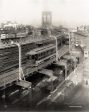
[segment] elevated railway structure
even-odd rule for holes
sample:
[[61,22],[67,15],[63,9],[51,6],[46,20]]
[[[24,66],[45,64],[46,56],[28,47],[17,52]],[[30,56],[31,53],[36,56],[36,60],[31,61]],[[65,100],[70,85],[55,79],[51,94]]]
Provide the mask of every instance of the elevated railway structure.
[[[36,35],[34,31],[34,30],[31,30],[32,31],[34,32],[32,33],[31,34],[30,36],[30,32],[29,34],[30,30],[30,29],[27,30],[27,29],[23,27],[22,28],[18,28],[18,29],[15,33],[13,28],[13,32],[11,29],[10,30],[6,29],[6,30],[3,29],[1,34],[3,34],[0,37],[0,42],[2,42],[2,46],[1,44],[0,49],[1,47],[0,52],[0,63],[1,61],[0,68],[1,68],[0,71],[0,87],[8,85],[12,83],[14,83],[14,81],[18,81],[18,69],[19,63],[18,63],[19,61],[18,50],[17,46],[13,45],[9,45],[12,39],[15,42],[19,43],[21,46],[21,52],[22,50],[21,54],[22,60],[21,60],[23,72],[25,76],[25,77],[34,72],[39,70],[40,69],[41,69],[54,62],[55,61],[55,53],[53,54],[54,56],[49,57],[49,59],[45,59],[45,62],[44,62],[40,64],[38,65],[40,66],[30,67],[26,65],[26,61],[27,59],[25,54],[31,50],[35,49],[36,48],[40,48],[44,46],[46,46],[50,44],[54,44],[55,46],[55,41],[57,40],[57,42],[58,46],[57,46],[59,50],[59,58],[65,53],[69,50],[67,49],[69,48],[63,47],[66,45],[63,42],[64,39],[63,36],[59,35],[56,36],[57,39],[55,40],[55,39],[50,37],[50,36],[46,34],[47,35]],[[49,54],[56,51],[54,51],[53,49],[53,51],[49,51]],[[10,36],[11,32],[12,31],[13,37],[11,34]],[[48,52],[46,54],[44,51],[45,56],[46,56]],[[43,57],[41,58],[44,58],[44,56],[42,53]],[[40,54],[41,55],[37,57],[39,57],[42,55]],[[66,48],[67,50],[65,50]],[[40,61],[42,61],[41,59]],[[31,64],[30,62],[29,64]]]
[[[15,105],[17,104],[17,105],[20,104],[20,105],[23,105],[23,108],[24,108],[24,102],[26,102],[25,104],[27,105],[27,102],[29,102],[30,103],[30,101],[32,101],[32,103],[31,103],[32,105],[35,106],[36,104],[39,104],[37,106],[39,106],[44,101],[41,100],[44,98],[44,100],[46,99],[44,97],[47,97],[50,93],[47,94],[46,95],[43,95],[43,94],[46,94],[43,91],[42,94],[43,96],[39,100],[39,96],[41,96],[40,94],[41,94],[39,91],[41,90],[39,90],[40,88],[38,88],[36,89],[36,93],[34,94],[34,92],[32,94],[33,97],[32,97],[32,100],[31,99],[29,101],[28,96],[24,98],[22,98],[22,100],[18,101],[16,99],[17,103],[13,105]],[[62,97],[59,98],[63,98],[64,96],[62,94],[64,94],[66,92],[66,88],[70,87],[72,91],[72,87],[74,87],[74,86],[71,86],[71,84],[74,85],[72,84],[72,81],[69,82],[69,80],[68,81],[65,81],[65,83],[63,82],[63,83],[61,83],[61,86],[60,83],[57,85],[58,86],[56,90],[53,84],[53,87],[52,87],[52,85],[49,84],[49,86],[51,86],[52,88],[53,88],[53,90],[58,92],[57,89],[58,89],[58,87],[61,89],[62,94],[59,92],[59,94],[58,93],[55,95],[55,94],[53,94],[53,101],[52,102],[55,102],[59,97],[57,97],[62,95]],[[46,72],[45,73],[43,68],[39,70],[38,70],[37,74],[34,73],[34,74],[32,74],[32,75],[30,74],[32,76],[34,75],[36,76],[37,75],[37,78],[39,75],[42,76],[39,74],[38,73],[40,73],[41,70],[41,73],[44,73],[45,74]],[[35,87],[38,85],[39,86],[41,87],[42,85],[41,81],[38,82],[37,83]],[[72,77],[72,80],[76,79],[77,78],[72,76],[70,77],[71,80],[71,77]],[[31,77],[28,77],[29,79],[28,81],[30,80],[31,81]],[[47,89],[50,89],[52,91],[51,88],[48,87]],[[50,100],[51,97],[47,99]],[[50,70],[47,68],[45,70],[47,69],[47,70]],[[45,86],[45,82],[43,86]],[[53,73],[54,76],[56,75]],[[48,75],[51,75],[51,74],[48,74]],[[57,78],[57,79],[60,79],[60,78]],[[53,92],[51,92],[51,95]],[[43,88],[42,90],[44,90]],[[45,91],[46,93],[47,91]],[[59,87],[60,84],[60,87]],[[48,103],[45,103],[48,104]],[[46,84],[47,85],[47,83]],[[34,90],[34,88],[33,89]],[[63,89],[63,88],[65,88]],[[25,98],[27,98],[25,99]],[[35,100],[37,100],[35,101]],[[39,101],[41,101],[39,102]],[[53,64],[52,64],[53,65]],[[34,78],[33,78],[34,79]],[[48,79],[49,80],[49,79]],[[46,80],[47,81],[47,80]],[[33,81],[34,82],[34,81]],[[38,91],[37,91],[38,90]],[[60,91],[60,90],[59,91]],[[56,93],[56,92],[55,92]],[[67,94],[67,93],[66,93]],[[42,99],[41,99],[42,98]],[[38,99],[38,100],[37,99]],[[61,101],[61,100],[60,100]],[[15,102],[15,101],[14,101]],[[49,105],[48,105],[49,106]],[[21,107],[22,108],[22,107]],[[29,107],[30,108],[30,107]],[[34,108],[34,107],[33,107]],[[50,108],[50,107],[49,108]]]
[[[23,72],[25,77],[27,77],[34,73],[36,70],[36,72],[42,70],[46,67],[54,62],[56,62],[56,56],[54,55],[55,56],[50,58],[46,56],[46,55],[49,49],[48,48],[46,53],[45,47],[42,51],[42,47],[38,48],[31,51],[38,51],[36,50],[40,51],[36,53],[28,51],[27,54],[29,54],[30,57],[32,55],[33,62],[34,66],[31,66],[32,63],[30,63],[30,60],[28,64],[23,64],[22,66]],[[14,69],[13,71],[10,71],[4,74],[2,78],[1,76],[1,81],[0,83],[1,87],[5,87],[4,88],[10,84],[16,83],[14,84],[19,85],[21,86],[21,83],[23,87],[23,83],[25,83],[26,84],[27,83],[27,86],[25,85],[26,87],[28,86],[31,84],[26,82],[24,80],[24,82],[20,82],[18,83],[19,78],[18,73],[19,75],[19,71],[18,68]],[[54,102],[59,96],[64,94],[65,92],[65,90],[66,88],[67,87],[71,85],[71,84],[69,83],[73,83],[73,81],[75,81],[74,84],[75,83],[77,82],[74,80],[76,80],[76,77],[72,76],[73,77],[73,80],[70,80],[70,82],[69,81],[69,79],[72,79],[69,74],[69,77],[68,78],[67,76],[67,80],[64,80],[61,84],[61,85],[59,84],[57,88],[56,87],[55,91],[51,92],[51,93],[47,98],[47,100],[50,100],[50,98],[54,100],[51,101]],[[65,54],[69,52],[69,47],[68,45],[64,45],[62,46],[61,46],[58,52],[59,56],[59,59]],[[36,56],[37,59],[35,60],[34,61],[35,57],[35,55],[39,55],[38,57]],[[41,62],[42,61],[44,62],[39,64],[38,64],[39,62],[39,58]],[[45,55],[47,59],[44,61],[42,60],[45,59]],[[25,61],[28,62],[27,58]],[[55,53],[55,52],[52,52],[52,53],[56,54]],[[23,75],[21,78],[23,79]],[[39,105],[41,102],[38,103],[38,104]],[[65,84],[67,86],[65,87]],[[49,47],[52,48],[54,47]],[[50,53],[51,53],[51,51],[49,52]],[[45,53],[43,52],[45,51]],[[36,65],[37,64],[39,65]]]
[[[0,75],[0,87],[2,87],[7,86],[16,82],[17,80],[18,82],[19,76],[18,78],[19,71],[17,67],[16,69],[15,69],[12,71],[8,71],[4,73],[2,74],[4,75]],[[23,72],[25,77],[29,76],[29,74],[33,74],[32,73],[39,70],[40,69],[44,68],[48,65],[49,65],[55,61],[56,60],[54,56],[53,58],[52,58],[49,60],[45,61],[45,62],[40,64],[39,66],[31,67],[26,67],[24,63],[22,66]],[[63,55],[67,53],[69,50],[68,45],[64,45],[59,51],[59,58]],[[23,79],[23,76],[22,77]]]
[[[5,87],[3,86],[7,87],[7,86],[12,84],[18,81],[19,77],[18,75],[19,71],[17,66],[16,68],[14,68],[11,70],[7,70],[0,75],[0,87]],[[35,67],[28,66],[25,64],[26,63],[26,59],[25,57],[25,63],[24,62],[22,65],[23,72],[25,77],[27,77],[31,74],[34,73],[34,72],[46,67],[47,66],[56,61],[56,57],[54,57],[56,56],[52,57],[44,62],[40,64],[38,65],[40,66],[33,66]],[[69,52],[68,38],[67,40],[67,44],[65,43],[66,44],[63,43],[65,39],[59,35],[57,35],[58,47],[59,50],[58,51],[59,56],[58,57],[59,59],[65,54],[68,52]],[[44,43],[44,46],[51,43],[53,44],[54,42],[55,44],[54,39],[50,38],[50,40],[48,37],[47,41],[48,39],[48,43],[44,38],[42,41],[39,41],[35,42],[40,49],[39,45],[40,46],[42,46]],[[31,64],[30,62],[29,65]],[[23,79],[23,76],[22,77]]]

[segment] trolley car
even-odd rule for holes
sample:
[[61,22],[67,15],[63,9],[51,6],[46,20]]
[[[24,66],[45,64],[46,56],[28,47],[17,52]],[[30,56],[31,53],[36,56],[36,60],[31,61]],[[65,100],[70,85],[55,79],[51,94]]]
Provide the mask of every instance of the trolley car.
[[41,64],[41,63],[45,63],[44,62],[53,58],[56,56],[56,46],[53,44],[52,44],[38,48],[35,49],[30,51],[31,52],[26,53],[27,58],[27,62],[28,64],[27,65],[33,66],[37,66]]

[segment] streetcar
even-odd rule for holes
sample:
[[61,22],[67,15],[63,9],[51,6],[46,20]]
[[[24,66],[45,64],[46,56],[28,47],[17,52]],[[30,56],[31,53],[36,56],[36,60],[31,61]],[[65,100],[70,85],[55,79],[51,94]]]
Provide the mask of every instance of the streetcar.
[[49,44],[51,45],[42,46],[44,47],[37,48],[33,50],[31,50],[31,51],[26,53],[27,61],[27,65],[32,66],[37,66],[45,62],[46,61],[47,61],[54,58],[55,56],[56,58],[56,46],[53,44]]

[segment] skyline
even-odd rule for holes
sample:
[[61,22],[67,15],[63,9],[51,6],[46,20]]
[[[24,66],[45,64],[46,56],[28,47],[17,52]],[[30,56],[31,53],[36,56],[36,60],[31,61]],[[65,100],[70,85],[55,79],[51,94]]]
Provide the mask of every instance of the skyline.
[[62,25],[75,26],[83,24],[89,25],[89,12],[88,14],[89,8],[89,0],[0,0],[0,24],[1,22],[10,21],[16,21],[18,23],[28,24],[35,25],[41,25],[42,11],[51,11],[52,13],[52,21],[53,25]]

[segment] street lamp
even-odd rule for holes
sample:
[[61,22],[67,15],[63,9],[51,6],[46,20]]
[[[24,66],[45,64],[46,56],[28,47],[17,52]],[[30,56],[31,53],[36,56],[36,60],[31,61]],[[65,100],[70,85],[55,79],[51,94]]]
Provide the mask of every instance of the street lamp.
[[19,43],[11,41],[11,44],[16,45],[18,46],[19,54],[19,80],[22,80],[21,75],[22,71],[21,62],[21,47]]
[[52,37],[55,39],[56,43],[56,61],[58,61],[59,54],[58,53],[58,46],[57,37],[55,36]]

